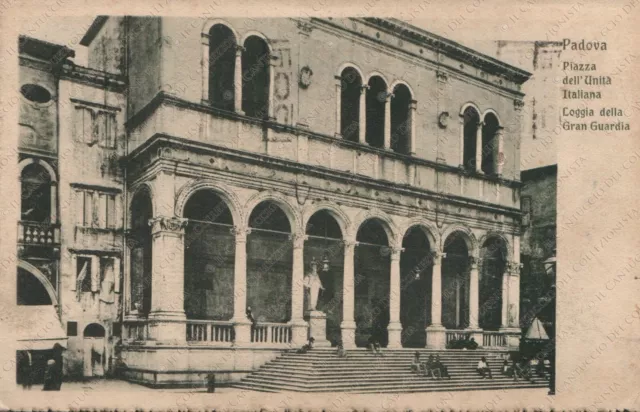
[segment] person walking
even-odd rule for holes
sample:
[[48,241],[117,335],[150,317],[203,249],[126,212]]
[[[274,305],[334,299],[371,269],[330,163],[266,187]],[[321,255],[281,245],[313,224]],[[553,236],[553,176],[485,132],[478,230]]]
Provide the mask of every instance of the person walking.
[[61,389],[58,385],[58,375],[57,366],[55,360],[49,359],[46,366],[44,377],[44,382],[43,391],[53,391]]

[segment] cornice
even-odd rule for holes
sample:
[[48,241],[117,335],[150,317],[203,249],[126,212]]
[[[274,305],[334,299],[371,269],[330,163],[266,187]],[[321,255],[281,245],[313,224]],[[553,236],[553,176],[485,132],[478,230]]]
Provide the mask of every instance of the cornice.
[[[162,104],[170,104],[180,108],[188,109],[202,112],[228,119],[240,121],[257,125],[262,125],[280,132],[288,132],[296,136],[302,135],[315,139],[324,141],[330,144],[361,152],[375,154],[403,161],[411,165],[423,165],[439,171],[452,173],[485,181],[496,183],[511,188],[521,188],[521,182],[519,181],[465,171],[459,167],[445,164],[366,145],[337,138],[294,126],[283,125],[269,120],[261,120],[200,104],[181,99],[160,91],[150,102],[127,123],[127,128],[133,128],[146,120]],[[136,156],[148,140],[126,156],[130,159]]]
[[62,67],[62,70],[60,76],[63,79],[72,81],[121,93],[126,90],[126,82],[124,76],[76,65],[70,61],[66,61]]
[[[456,206],[464,206],[476,208],[491,212],[517,217],[521,215],[520,209],[499,205],[493,203],[467,198],[462,196],[440,193],[407,185],[398,185],[391,182],[378,180],[367,176],[354,174],[319,166],[304,164],[288,160],[255,153],[242,151],[190,140],[164,134],[157,134],[148,140],[126,159],[128,163],[134,162],[145,153],[157,151],[160,147],[174,146],[185,151],[207,154],[238,161],[246,164],[267,165],[271,169],[280,169],[325,179],[329,177],[337,181],[360,185],[372,189],[393,191],[399,194],[436,201],[443,201]],[[178,170],[184,163],[177,159],[154,159],[149,167],[158,167],[157,162],[165,162],[167,172],[172,173]],[[389,205],[392,211],[397,205]],[[198,168],[193,165],[189,165],[188,168]],[[185,175],[189,175],[189,171],[185,171]]]

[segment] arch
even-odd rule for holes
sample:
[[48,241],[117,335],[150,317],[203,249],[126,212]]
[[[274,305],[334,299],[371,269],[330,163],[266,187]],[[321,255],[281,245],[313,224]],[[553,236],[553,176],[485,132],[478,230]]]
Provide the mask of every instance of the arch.
[[403,239],[398,240],[400,232],[390,216],[384,212],[378,209],[371,209],[360,214],[355,218],[353,224],[354,234],[356,236],[363,223],[370,219],[377,219],[382,222],[382,227],[386,232],[389,242],[389,246],[394,247]]
[[498,117],[492,111],[485,113],[482,123],[482,138],[481,161],[481,170],[486,174],[490,175],[497,172],[497,163],[496,165],[498,148],[498,135],[500,126]]
[[227,27],[232,33],[237,42],[240,37],[236,29],[226,20],[218,18],[214,19],[207,19],[204,24],[202,29],[202,33],[203,37],[209,39],[209,33],[212,27],[216,25],[222,25]]
[[476,164],[482,160],[477,158],[479,148],[478,145],[478,129],[481,124],[480,111],[475,104],[471,103],[464,104],[460,115],[461,123],[460,122],[461,129],[460,146],[461,164],[467,171],[474,171],[480,167],[480,164]]
[[84,328],[83,333],[83,337],[105,337],[106,333],[105,334],[105,329],[101,324],[97,323],[90,323]]
[[47,278],[37,267],[26,261],[22,260],[18,260],[17,264],[18,268],[22,269],[32,274],[43,285],[47,292],[52,302],[53,306],[57,307],[59,303],[57,298],[56,291]]
[[393,81],[389,87],[390,92],[393,93],[396,87],[401,85],[406,87],[408,90],[411,96],[413,97],[416,95],[414,91],[410,85],[405,81],[400,79],[397,79]]
[[344,139],[358,143],[360,136],[360,129],[364,126],[360,124],[361,98],[362,93],[363,77],[361,72],[355,67],[351,65],[346,65],[338,75],[340,79],[340,93],[338,100],[340,115],[339,133]]
[[302,225],[301,227],[306,229],[307,224],[312,216],[319,211],[325,211],[331,215],[335,219],[339,226],[342,234],[343,239],[347,239],[353,237],[353,233],[351,231],[351,224],[350,220],[344,211],[337,205],[330,202],[321,202],[304,209],[302,217]]
[[389,82],[386,76],[380,72],[375,70],[370,72],[369,72],[366,77],[367,78],[363,78],[364,84],[368,84],[370,80],[374,77],[380,77],[384,82],[387,87],[386,91],[389,93],[392,91],[388,88]]
[[365,140],[371,147],[383,148],[385,143],[386,116],[385,114],[389,100],[389,94],[388,83],[382,75],[372,74],[368,79],[366,83],[367,87],[365,100],[366,106]]
[[273,202],[280,207],[288,218],[291,228],[292,233],[304,233],[304,227],[302,224],[302,218],[298,209],[283,195],[272,190],[267,190],[255,194],[248,200],[244,208],[244,227],[249,227],[249,219],[252,212],[257,205],[268,200]]
[[19,176],[21,176],[23,171],[25,167],[31,164],[37,164],[42,166],[49,174],[49,178],[52,183],[57,182],[56,174],[52,166],[47,162],[43,160],[31,158],[26,158],[19,162],[18,166],[19,170]]
[[130,194],[127,201],[127,221],[130,226],[132,219],[132,208],[133,202],[137,195],[144,191],[148,194],[151,204],[152,216],[156,216],[155,206],[154,199],[155,198],[154,193],[153,186],[147,182],[140,182],[131,187]]
[[[57,190],[55,182],[55,174],[50,166],[46,162],[30,159],[33,161],[24,163],[20,170],[20,184],[21,188],[20,207],[20,220],[26,221],[43,222],[57,222]],[[52,173],[54,181],[51,179]]]
[[501,125],[502,123],[498,114],[494,109],[489,108],[484,111],[481,116],[481,121],[483,122],[485,121],[485,117],[490,114],[494,116],[497,119],[498,125]]
[[507,236],[504,233],[492,231],[489,231],[483,235],[480,239],[478,243],[479,247],[484,247],[485,243],[493,238],[498,238],[504,243],[505,247],[506,254],[505,259],[508,261],[514,260],[512,258],[513,254],[512,250],[513,250],[511,242]]
[[344,62],[339,66],[337,71],[334,76],[340,77],[344,70],[348,68],[354,69],[360,76],[360,77],[364,83],[364,81],[365,77],[363,72],[362,71],[359,67],[359,66],[354,63],[350,62]]
[[507,314],[503,312],[504,307],[502,291],[505,273],[509,260],[509,244],[506,238],[496,233],[488,233],[482,240],[480,244],[479,257],[479,316],[478,323],[480,327],[486,330],[497,330],[502,326],[508,324],[504,318]]
[[441,250],[443,251],[448,238],[452,235],[457,233],[461,235],[461,238],[465,241],[467,248],[469,252],[469,256],[476,257],[478,256],[478,251],[479,251],[477,238],[473,232],[469,228],[459,224],[454,224],[447,227],[444,231],[441,236]]
[[212,106],[225,110],[231,111],[235,110],[235,92],[236,59],[237,37],[233,31],[225,24],[214,24],[209,31],[207,72],[208,80],[208,101]]
[[176,217],[182,217],[184,213],[184,207],[191,196],[198,191],[205,189],[211,190],[221,197],[229,209],[233,218],[234,225],[239,226],[245,222],[245,218],[240,200],[234,191],[230,188],[222,183],[208,179],[196,179],[184,184],[180,189],[176,197],[174,209]]
[[459,114],[460,116],[464,116],[465,111],[469,108],[473,108],[478,114],[479,117],[482,112],[476,104],[470,101],[465,103],[461,106],[461,108]]
[[271,55],[273,52],[273,47],[269,39],[262,32],[254,30],[250,30],[246,32],[242,38],[242,41],[239,43],[244,45],[246,41],[249,37],[254,36],[261,38],[266,44],[269,52]]
[[425,235],[426,235],[431,247],[431,252],[436,252],[437,248],[440,243],[440,239],[439,234],[436,227],[432,223],[427,220],[423,218],[418,217],[411,219],[402,226],[400,228],[398,233],[402,234],[402,238],[397,239],[399,243],[395,246],[401,247],[402,242],[408,231],[415,227],[420,228]]
[[396,82],[396,85],[390,87],[391,92],[393,97],[386,103],[390,105],[390,126],[391,138],[390,145],[392,150],[399,153],[408,154],[412,150],[411,146],[412,136],[412,105],[414,100],[412,90],[405,82]]
[[241,60],[242,68],[242,110],[247,116],[262,119],[268,118],[271,114],[272,106],[271,99],[273,87],[273,73],[271,65],[272,48],[265,36],[257,32],[248,32],[241,43],[244,49]]

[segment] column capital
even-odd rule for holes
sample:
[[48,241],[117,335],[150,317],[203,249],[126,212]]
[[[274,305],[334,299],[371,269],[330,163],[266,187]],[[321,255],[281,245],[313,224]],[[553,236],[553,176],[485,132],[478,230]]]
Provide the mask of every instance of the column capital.
[[521,269],[523,265],[519,262],[513,261],[509,261],[511,262],[507,262],[507,266],[506,269],[507,273],[511,275],[512,276],[519,276],[520,272],[520,268]]
[[247,234],[248,236],[251,232],[251,228],[244,227],[238,226],[232,226],[234,227],[230,228],[230,232],[235,238],[236,242],[246,242]]
[[472,270],[477,270],[478,268],[479,262],[479,258],[475,256],[469,256],[468,260],[469,268]]
[[303,233],[294,233],[289,235],[289,241],[290,239],[293,243],[293,248],[295,249],[299,249],[303,248],[304,244],[304,241],[308,239],[307,235]]
[[188,222],[188,219],[176,217],[159,216],[149,219],[149,224],[152,228],[151,230],[152,234],[163,232],[168,232],[178,234],[183,234],[186,226]]
[[365,92],[370,89],[370,86],[368,84],[364,84],[362,85],[361,86],[361,94],[367,93]]
[[443,258],[446,258],[446,253],[439,251],[434,251],[436,252],[432,252],[431,256],[432,256],[434,266],[435,265],[440,265]]
[[385,98],[385,102],[390,102],[390,100],[394,98],[396,94],[387,92]]
[[484,127],[484,122],[478,122],[477,127],[479,130],[482,129],[483,125]]
[[244,46],[240,45],[237,45],[235,46],[236,54],[244,52],[246,50]]
[[353,248],[358,245],[359,242],[349,239],[344,239],[341,241],[346,250],[346,248]]
[[390,256],[392,261],[397,260],[399,260],[401,255],[401,252],[404,251],[404,248],[395,247],[391,247],[389,248]]

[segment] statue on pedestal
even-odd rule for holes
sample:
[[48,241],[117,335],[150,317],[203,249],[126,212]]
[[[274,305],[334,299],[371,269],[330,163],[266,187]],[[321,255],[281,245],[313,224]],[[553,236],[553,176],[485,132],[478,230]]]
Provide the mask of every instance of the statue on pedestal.
[[307,288],[309,293],[308,308],[311,311],[316,311],[316,307],[319,294],[320,290],[324,290],[321,280],[317,272],[317,263],[314,257],[311,263],[311,270],[304,277],[304,282],[303,284],[306,290]]

